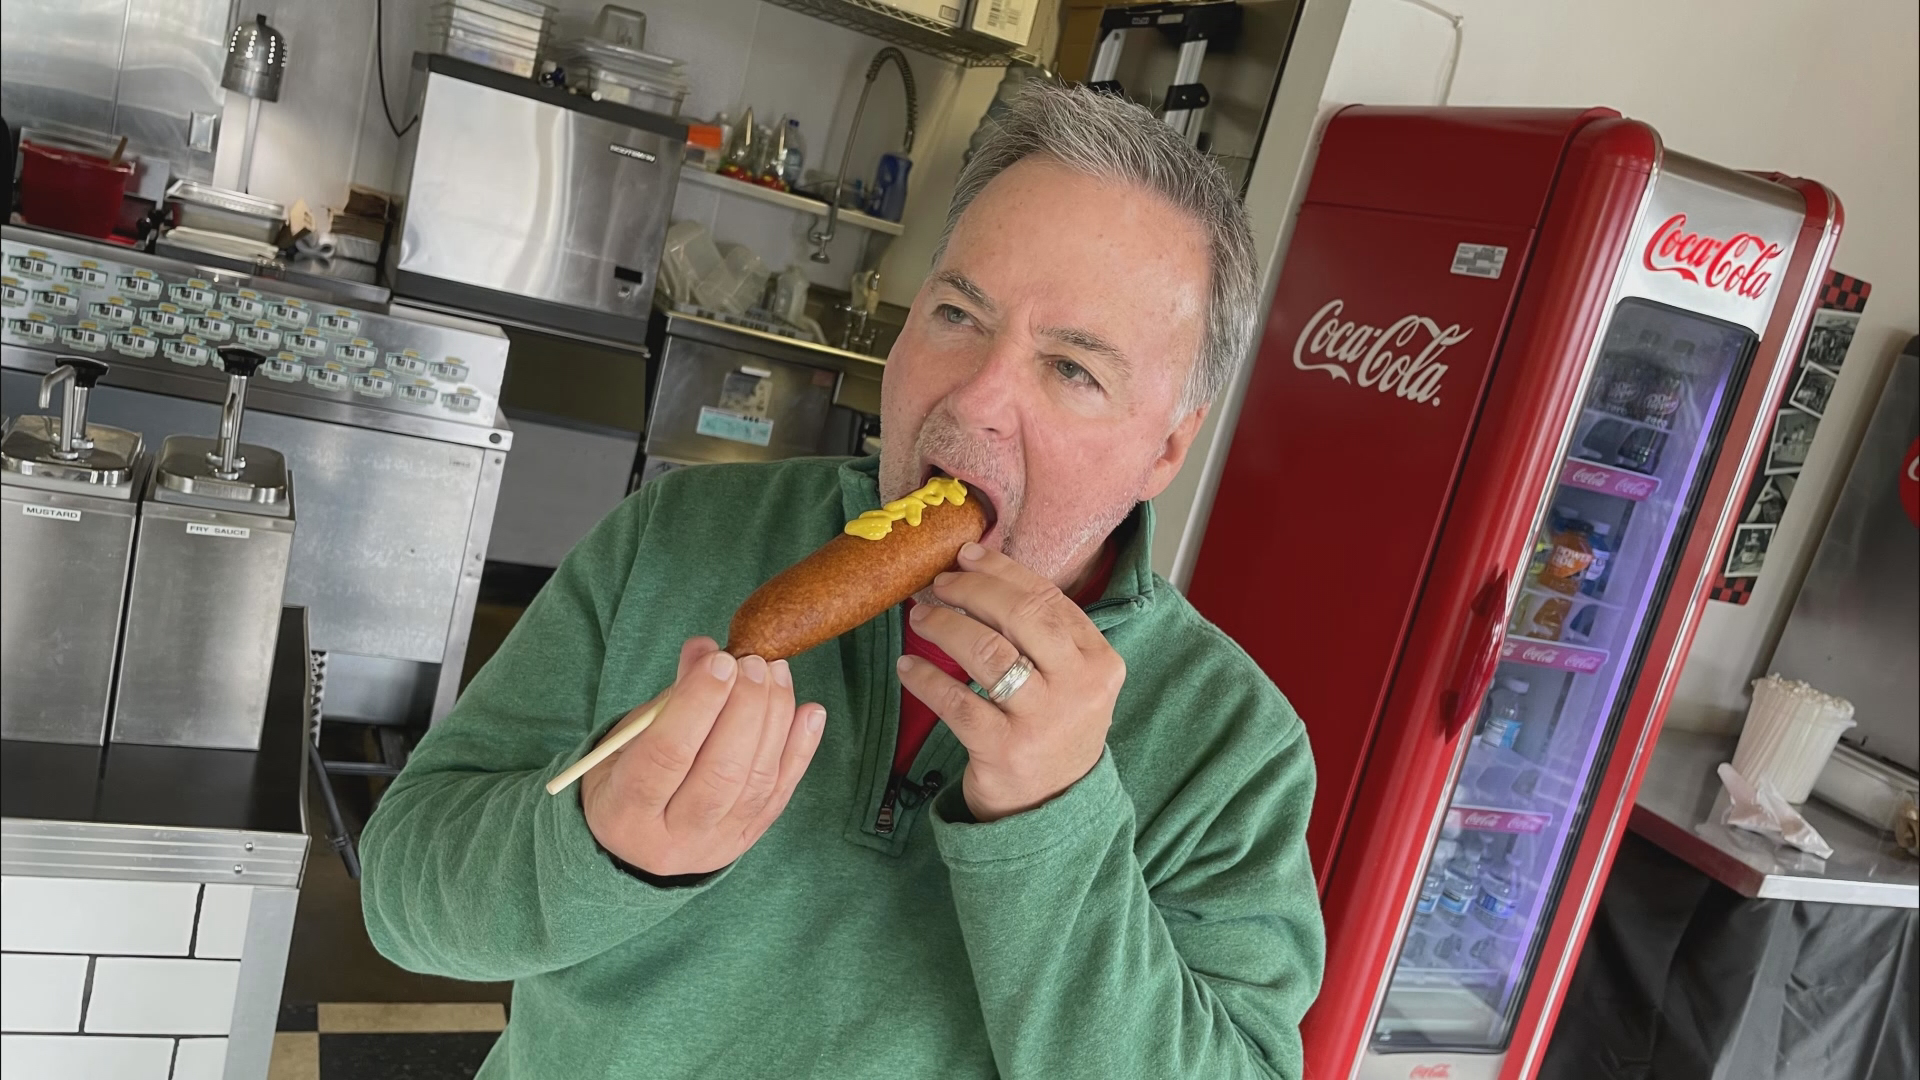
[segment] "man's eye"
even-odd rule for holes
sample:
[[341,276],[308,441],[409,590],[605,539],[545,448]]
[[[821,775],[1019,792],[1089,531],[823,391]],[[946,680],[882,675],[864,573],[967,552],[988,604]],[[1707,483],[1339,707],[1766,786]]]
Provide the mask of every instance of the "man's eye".
[[1053,363],[1055,371],[1069,383],[1086,386],[1098,386],[1097,382],[1089,371],[1075,362],[1067,359],[1056,359]]
[[965,325],[971,321],[970,316],[963,310],[951,304],[941,304],[936,307],[936,317],[951,325]]

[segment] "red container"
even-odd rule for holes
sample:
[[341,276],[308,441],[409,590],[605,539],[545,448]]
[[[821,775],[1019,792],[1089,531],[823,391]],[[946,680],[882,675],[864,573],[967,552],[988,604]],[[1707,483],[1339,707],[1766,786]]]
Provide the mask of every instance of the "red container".
[[123,197],[134,170],[132,162],[115,163],[96,155],[23,141],[20,186],[21,214],[29,223],[50,229],[103,238],[110,236],[121,211]]

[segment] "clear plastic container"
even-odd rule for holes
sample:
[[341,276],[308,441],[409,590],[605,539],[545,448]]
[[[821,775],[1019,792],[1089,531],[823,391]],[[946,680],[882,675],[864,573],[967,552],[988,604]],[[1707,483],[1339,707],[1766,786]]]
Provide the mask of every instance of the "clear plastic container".
[[723,267],[723,259],[706,226],[696,222],[684,221],[674,223],[668,230],[664,243],[660,267],[661,280],[666,283],[668,293],[677,307],[693,303],[695,289],[705,278]]
[[678,116],[688,92],[686,86],[623,75],[589,67],[578,68],[569,66],[569,85],[598,99],[669,116]]
[[556,6],[536,0],[450,0],[447,5],[466,11],[540,30],[550,28],[556,13]]
[[609,43],[638,50],[644,48],[646,27],[646,15],[639,11],[610,4],[602,6],[593,25],[592,36]]
[[703,305],[732,314],[743,314],[757,304],[764,291],[771,272],[757,254],[743,245],[728,245],[722,252],[723,266],[705,276],[695,285],[694,296]]
[[536,66],[537,50],[530,50],[520,43],[506,40],[484,32],[446,23],[430,23],[428,29],[431,48],[447,55],[521,77],[532,77]]
[[548,30],[546,26],[527,26],[521,23],[470,10],[453,3],[441,3],[429,8],[429,25],[449,25],[489,34],[502,40],[519,43],[537,52],[545,42]]
[[677,117],[688,92],[688,86],[679,61],[638,50],[589,39],[578,39],[556,48],[553,57],[567,72],[569,86],[580,91],[597,95],[600,99]]

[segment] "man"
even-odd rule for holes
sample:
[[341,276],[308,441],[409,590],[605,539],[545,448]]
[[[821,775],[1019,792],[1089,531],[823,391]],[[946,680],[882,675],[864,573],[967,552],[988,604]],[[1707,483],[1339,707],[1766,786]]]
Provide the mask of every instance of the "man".
[[[1323,935],[1303,837],[1313,785],[1303,726],[1254,664],[1150,570],[1151,497],[1164,489],[1254,330],[1258,295],[1245,216],[1222,173],[1139,107],[1081,90],[1038,88],[1025,93],[959,179],[943,243],[886,366],[881,459],[703,467],[667,474],[633,496],[583,540],[385,796],[364,837],[366,922],[377,947],[405,968],[467,979],[516,980],[511,1021],[480,1074],[484,1078],[1299,1077],[1299,1019],[1318,989]],[[870,509],[918,487],[935,469],[959,478],[995,509],[994,525],[926,594],[789,663],[727,656],[713,642],[747,593]],[[671,686],[671,701],[651,728],[559,797],[542,786],[619,720]]]

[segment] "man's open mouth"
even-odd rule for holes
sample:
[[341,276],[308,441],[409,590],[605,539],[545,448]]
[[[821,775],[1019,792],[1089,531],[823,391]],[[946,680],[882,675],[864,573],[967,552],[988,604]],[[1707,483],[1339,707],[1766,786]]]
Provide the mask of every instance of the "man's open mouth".
[[985,513],[987,521],[987,532],[991,533],[998,520],[998,512],[993,494],[977,479],[956,473],[936,464],[929,463],[923,467],[919,483],[923,485],[937,475],[959,480],[967,487],[968,497],[978,499]]

